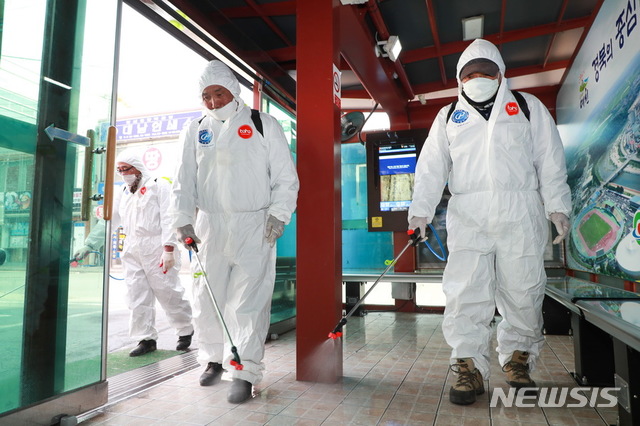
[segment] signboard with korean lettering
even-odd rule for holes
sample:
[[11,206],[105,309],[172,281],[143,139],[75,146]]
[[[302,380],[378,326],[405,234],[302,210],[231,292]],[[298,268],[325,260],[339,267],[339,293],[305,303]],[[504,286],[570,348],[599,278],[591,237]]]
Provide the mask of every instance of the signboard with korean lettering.
[[117,121],[116,125],[117,129],[117,141],[143,140],[152,138],[171,137],[177,137],[185,126],[192,120],[203,116],[202,111],[190,111],[192,112],[173,113],[133,118],[129,118]]
[[[573,205],[571,234],[567,240],[566,261],[569,268],[634,280],[640,276],[625,266],[628,236],[633,233],[633,219],[640,202],[640,27],[638,20],[638,0],[608,0],[604,2],[569,71],[559,92],[557,103],[558,126],[565,148],[569,184],[571,188]],[[640,251],[637,255],[640,263]]]

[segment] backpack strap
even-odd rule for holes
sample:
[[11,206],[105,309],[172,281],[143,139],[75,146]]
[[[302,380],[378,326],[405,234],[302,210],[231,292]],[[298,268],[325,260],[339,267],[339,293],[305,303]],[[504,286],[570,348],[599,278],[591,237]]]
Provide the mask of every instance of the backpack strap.
[[[264,137],[262,121],[260,117],[260,113],[258,110],[252,109],[251,110],[251,118],[254,125],[258,131]],[[202,116],[198,121],[199,125],[205,117],[206,116]]]
[[446,122],[448,122],[451,116],[454,111],[457,104],[457,99],[452,102],[448,111],[447,116]]
[[[515,98],[520,108],[529,122],[530,120],[530,111],[527,103],[523,96],[520,92],[513,90],[511,92]],[[451,116],[455,109],[457,103],[457,99],[452,102],[449,108],[447,115],[447,119],[446,122],[448,122]]]
[[260,113],[258,110],[252,109],[251,110],[251,118],[256,128],[261,135],[264,136],[263,129],[262,121],[260,117]]
[[524,97],[520,92],[514,90],[512,91],[511,91],[517,102],[520,108],[527,119],[529,122],[530,120],[530,111],[528,107],[528,105]]

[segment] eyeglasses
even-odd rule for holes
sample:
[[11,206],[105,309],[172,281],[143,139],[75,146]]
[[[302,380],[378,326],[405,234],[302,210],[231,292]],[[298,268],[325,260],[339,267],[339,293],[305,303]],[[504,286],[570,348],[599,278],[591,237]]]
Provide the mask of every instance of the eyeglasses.
[[116,172],[119,174],[121,174],[129,171],[134,167],[132,166],[128,166],[130,167],[119,168],[121,167],[116,168]]

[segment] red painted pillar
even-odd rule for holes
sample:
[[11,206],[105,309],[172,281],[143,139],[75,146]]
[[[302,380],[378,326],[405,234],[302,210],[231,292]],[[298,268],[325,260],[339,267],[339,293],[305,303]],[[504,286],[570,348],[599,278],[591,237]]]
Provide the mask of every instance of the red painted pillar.
[[261,111],[262,95],[262,84],[257,81],[254,81],[253,88],[253,104],[252,108]]
[[341,220],[340,127],[340,108],[334,103],[333,90],[333,64],[339,65],[338,32],[338,16],[339,0],[297,1],[297,166],[300,182],[297,213],[297,289],[296,380],[332,383],[342,377],[343,364],[342,339],[332,340],[327,337],[341,318],[342,302],[341,283],[342,279]]

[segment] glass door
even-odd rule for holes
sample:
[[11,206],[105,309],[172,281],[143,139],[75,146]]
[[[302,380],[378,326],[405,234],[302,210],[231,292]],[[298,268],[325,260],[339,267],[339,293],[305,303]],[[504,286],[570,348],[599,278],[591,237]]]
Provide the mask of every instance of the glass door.
[[72,403],[57,402],[56,412],[42,414],[48,421],[54,414],[76,414],[106,402],[105,368],[105,263],[101,253],[94,253],[81,264],[70,259],[101,214],[101,182],[105,181],[105,161],[106,123],[112,123],[112,99],[117,27],[121,0],[70,0],[63,2],[39,0],[0,0],[0,152],[0,342],[0,423],[25,407],[78,393],[100,383],[100,392],[90,389],[95,401],[76,400]]

